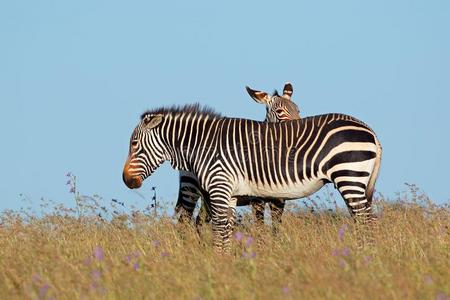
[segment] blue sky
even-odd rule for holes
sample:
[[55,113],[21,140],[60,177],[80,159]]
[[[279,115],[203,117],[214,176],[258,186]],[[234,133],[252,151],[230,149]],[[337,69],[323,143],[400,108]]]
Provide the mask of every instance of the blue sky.
[[[443,203],[450,199],[447,170],[450,166],[448,151],[450,145],[448,115],[450,111],[450,1],[400,1],[247,1],[214,3],[210,1],[123,1],[3,1],[0,5],[0,94],[1,162],[0,183],[2,198],[0,209],[19,208],[24,197],[36,205],[41,197],[68,204],[72,203],[64,175],[69,171],[77,175],[79,188],[83,194],[100,194],[107,200],[113,198],[130,203],[142,204],[142,199],[123,185],[121,174],[128,148],[129,137],[143,110],[160,106],[198,102],[212,107],[226,115],[259,119],[264,119],[264,107],[253,102],[245,93],[245,85],[262,90],[281,89],[285,81],[292,81],[294,88],[294,98],[304,116],[332,112],[343,112],[357,117],[369,124],[378,134],[383,146],[384,154],[377,190],[388,196],[404,190],[403,182],[416,183],[436,202]],[[163,200],[175,200],[178,188],[177,173],[164,164],[146,183],[140,192],[151,198],[150,186],[156,186]]]

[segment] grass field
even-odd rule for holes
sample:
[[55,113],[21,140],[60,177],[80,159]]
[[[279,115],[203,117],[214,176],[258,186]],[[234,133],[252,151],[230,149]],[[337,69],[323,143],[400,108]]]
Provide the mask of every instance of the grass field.
[[246,214],[234,235],[233,255],[225,256],[214,253],[211,244],[211,234],[208,227],[204,227],[201,240],[193,228],[181,228],[169,217],[155,217],[148,211],[135,211],[129,214],[113,213],[114,208],[107,209],[99,204],[97,198],[83,198],[73,189],[78,204],[75,210],[56,205],[44,207],[46,214],[38,216],[28,212],[3,212],[0,219],[0,299],[440,299],[450,299],[450,212],[448,207],[436,206],[425,200],[414,189],[407,198],[389,202],[378,199],[376,203],[380,219],[376,235],[377,244],[367,249],[357,251],[353,222],[345,211],[338,210],[292,208],[285,214],[280,234],[274,239],[269,229],[258,230],[252,226]]

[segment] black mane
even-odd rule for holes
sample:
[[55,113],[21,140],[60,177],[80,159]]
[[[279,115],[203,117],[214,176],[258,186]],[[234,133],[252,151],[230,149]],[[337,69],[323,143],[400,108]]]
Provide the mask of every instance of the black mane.
[[272,95],[273,96],[279,96],[278,91],[275,89]]
[[141,120],[147,115],[161,114],[165,115],[169,114],[173,115],[180,114],[185,114],[199,116],[207,116],[215,118],[220,118],[223,116],[219,113],[218,113],[211,108],[207,106],[202,106],[198,103],[194,103],[196,104],[191,104],[179,106],[180,105],[175,105],[171,107],[162,107],[150,110],[148,110],[141,115]]

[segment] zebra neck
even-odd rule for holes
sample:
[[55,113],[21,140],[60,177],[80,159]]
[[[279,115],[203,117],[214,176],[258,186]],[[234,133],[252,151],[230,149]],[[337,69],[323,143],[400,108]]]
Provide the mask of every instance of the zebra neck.
[[203,155],[205,151],[204,147],[205,141],[215,136],[215,133],[211,133],[211,123],[217,122],[217,119],[206,116],[200,116],[185,114],[180,114],[178,115],[170,115],[162,128],[161,135],[166,146],[166,157],[174,169],[192,172],[196,167],[196,163],[198,163],[198,157]]

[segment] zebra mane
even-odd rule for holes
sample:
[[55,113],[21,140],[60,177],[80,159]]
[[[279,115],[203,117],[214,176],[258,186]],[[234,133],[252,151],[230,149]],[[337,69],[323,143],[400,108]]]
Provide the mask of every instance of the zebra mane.
[[215,118],[220,118],[223,116],[219,113],[218,113],[213,109],[207,106],[202,106],[198,103],[194,103],[196,104],[191,104],[179,106],[180,105],[175,105],[171,107],[162,107],[150,110],[148,110],[141,115],[141,120],[148,115],[160,114],[167,115],[167,114],[176,115],[182,114],[196,116],[207,116]]

